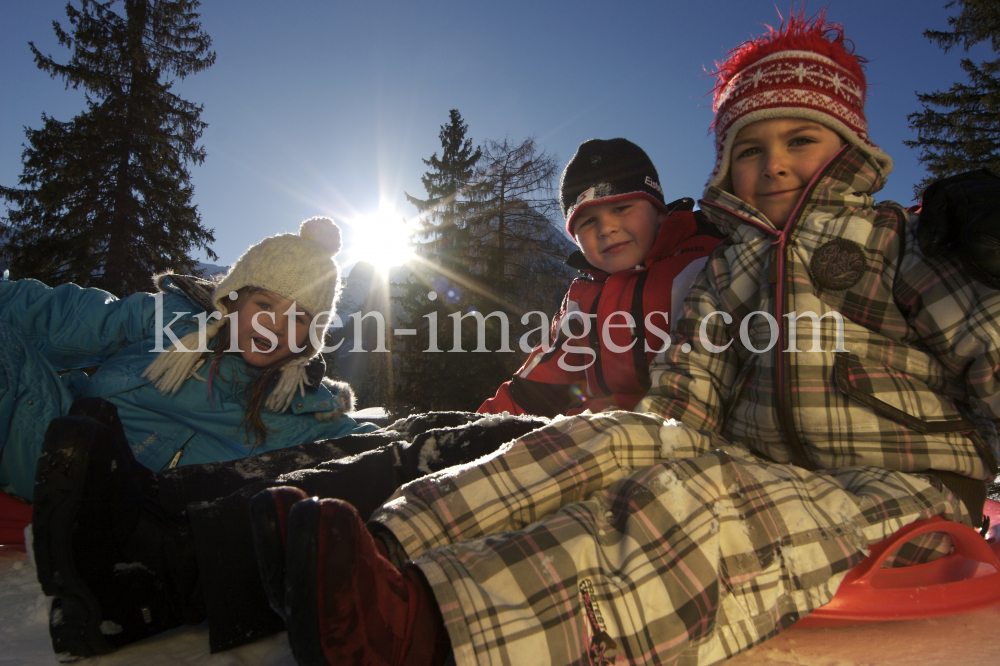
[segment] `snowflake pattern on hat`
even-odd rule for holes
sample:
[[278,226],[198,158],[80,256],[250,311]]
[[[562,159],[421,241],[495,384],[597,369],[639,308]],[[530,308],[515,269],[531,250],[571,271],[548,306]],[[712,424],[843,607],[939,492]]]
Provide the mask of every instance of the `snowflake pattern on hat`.
[[760,120],[788,117],[812,120],[832,129],[848,142],[870,153],[888,174],[892,168],[892,160],[869,137],[865,114],[866,84],[862,65],[865,61],[847,50],[841,25],[825,22],[825,11],[810,20],[794,13],[779,29],[735,48],[718,67],[714,101],[717,160],[708,185],[726,187],[732,142],[743,127]]

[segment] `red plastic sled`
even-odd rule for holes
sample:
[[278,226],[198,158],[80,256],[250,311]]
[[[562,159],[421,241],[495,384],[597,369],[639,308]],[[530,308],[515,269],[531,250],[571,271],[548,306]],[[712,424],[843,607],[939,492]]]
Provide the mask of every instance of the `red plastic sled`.
[[[846,626],[878,622],[936,617],[967,612],[1000,604],[1000,503],[988,499],[983,514],[989,517],[991,527],[985,539],[978,531],[961,524],[947,521],[938,516],[910,524],[887,539],[870,547],[870,555],[848,573],[831,601],[794,625],[798,627],[823,627]],[[882,569],[882,565],[891,554],[913,537],[932,532],[942,532],[951,536],[954,546],[953,553],[934,561],[906,567]]]

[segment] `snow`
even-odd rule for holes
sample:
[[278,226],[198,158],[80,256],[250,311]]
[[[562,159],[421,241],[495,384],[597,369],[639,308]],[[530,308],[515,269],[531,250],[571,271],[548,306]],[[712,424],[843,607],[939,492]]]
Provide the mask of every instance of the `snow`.
[[346,414],[350,417],[359,422],[370,422],[382,426],[390,424],[390,418],[387,410],[383,407],[368,407]]
[[388,419],[388,413],[384,407],[369,407],[349,413],[347,415],[356,420],[363,419]]
[[868,665],[891,666],[937,666],[954,663],[964,666],[994,666],[1000,659],[993,633],[1000,624],[1000,604],[989,609],[941,618],[837,628],[800,629],[794,628],[726,662],[726,666],[852,666]]
[[493,414],[486,414],[481,418],[474,422],[475,425],[480,425],[486,427],[504,422],[515,417],[507,411],[502,411],[501,413]]
[[[1000,623],[999,605],[984,610],[943,618],[851,627],[820,629],[792,629],[726,662],[726,666],[842,666],[936,666],[956,662],[964,666],[992,666],[998,662],[998,649],[992,635]],[[0,548],[0,666],[50,666],[58,663],[52,651],[47,629],[48,601],[37,582],[34,569],[24,552]],[[78,662],[82,666],[196,666],[295,666],[285,635],[281,633],[239,648],[213,655],[209,654],[207,625],[180,628],[129,646],[112,654]]]
[[672,418],[666,421],[660,429],[660,436],[661,444],[660,453],[661,457],[668,460],[674,458],[674,452],[678,445],[682,443],[680,439],[682,435],[683,424]]
[[[424,443],[420,450],[417,468],[421,473],[426,474],[432,473],[431,464],[440,460],[440,452],[438,448],[438,442],[436,437],[428,437]],[[442,435],[442,439],[448,438],[450,441],[449,435]]]

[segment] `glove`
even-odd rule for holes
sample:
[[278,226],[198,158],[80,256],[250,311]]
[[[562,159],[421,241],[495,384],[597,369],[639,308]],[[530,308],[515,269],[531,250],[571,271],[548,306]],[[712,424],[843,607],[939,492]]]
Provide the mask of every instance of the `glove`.
[[935,181],[925,190],[917,234],[919,245],[925,256],[932,257],[950,252],[954,253],[972,278],[991,288],[1000,289],[1000,179],[987,169],[980,169]]

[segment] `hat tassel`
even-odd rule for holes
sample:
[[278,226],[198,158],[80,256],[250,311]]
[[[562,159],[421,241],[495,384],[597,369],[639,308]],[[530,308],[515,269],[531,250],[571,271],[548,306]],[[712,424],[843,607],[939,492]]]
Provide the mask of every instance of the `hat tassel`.
[[[166,352],[161,352],[141,375],[150,380],[163,395],[176,394],[185,381],[195,373],[202,363],[202,353],[197,352],[201,340],[200,331],[194,331],[183,337]],[[206,328],[206,341],[214,338],[223,324],[221,318],[208,324]]]
[[278,381],[265,403],[265,407],[271,412],[282,412],[288,409],[294,399],[296,392],[304,396],[306,383],[308,379],[305,368],[311,359],[303,357],[288,362],[281,368]]

